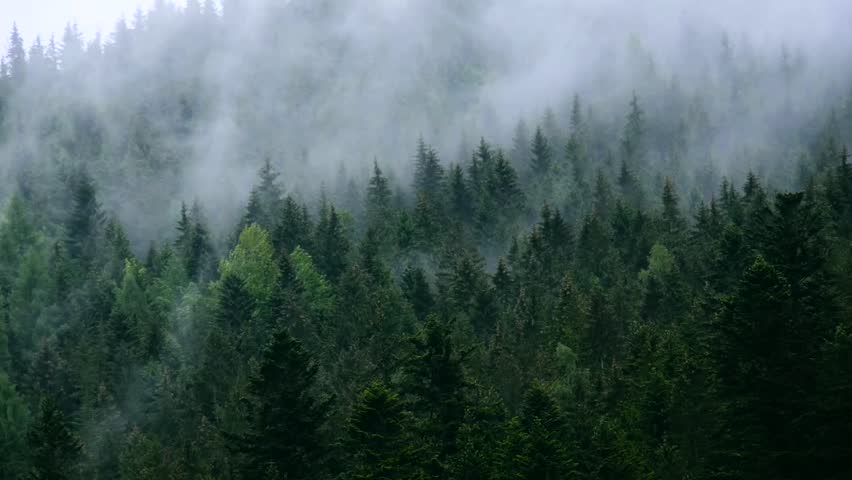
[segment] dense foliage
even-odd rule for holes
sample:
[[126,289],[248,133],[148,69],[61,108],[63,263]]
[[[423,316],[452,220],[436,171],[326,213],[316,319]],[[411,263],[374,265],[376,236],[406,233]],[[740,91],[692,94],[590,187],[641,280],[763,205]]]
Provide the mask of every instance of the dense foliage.
[[[210,226],[217,213],[200,202],[168,212],[174,227],[146,239],[144,250],[128,237],[134,200],[160,202],[153,192],[126,184],[168,174],[180,164],[178,138],[194,126],[192,89],[144,92],[171,116],[169,124],[148,124],[151,112],[137,111],[123,138],[108,138],[86,103],[54,105],[33,145],[15,136],[33,120],[19,102],[45,88],[65,92],[80,80],[78,65],[134,69],[131,57],[113,53],[157,34],[158,21],[176,22],[188,28],[223,28],[215,7],[190,2],[185,12],[156,10],[132,29],[120,28],[113,43],[83,47],[71,26],[60,44],[25,50],[16,29],[0,75],[0,143],[18,159],[2,180],[8,198],[0,227],[0,478],[75,479],[653,479],[839,479],[852,477],[852,170],[843,142],[852,140],[852,100],[840,95],[820,117],[788,121],[762,151],[741,154],[756,170],[722,176],[710,159],[713,132],[698,96],[690,104],[677,88],[645,100],[638,93],[623,99],[623,110],[611,124],[575,96],[565,119],[549,110],[532,130],[522,121],[511,138],[481,141],[451,163],[423,138],[411,140],[410,178],[392,177],[381,160],[372,161],[368,179],[341,173],[319,199],[286,189],[279,177],[289,173],[274,156],[250,166],[259,172],[240,219],[219,230]],[[733,117],[758,106],[755,92],[789,70],[769,74],[736,68],[722,55],[720,96],[731,97]],[[122,206],[106,202],[125,187],[137,193]]]

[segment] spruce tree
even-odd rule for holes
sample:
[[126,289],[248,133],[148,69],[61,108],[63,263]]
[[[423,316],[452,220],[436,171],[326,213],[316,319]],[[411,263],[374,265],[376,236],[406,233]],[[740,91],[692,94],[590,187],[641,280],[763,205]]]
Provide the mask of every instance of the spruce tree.
[[74,433],[72,426],[66,418],[55,400],[50,397],[46,397],[41,400],[39,407],[39,414],[28,435],[28,443],[31,460],[31,477],[40,480],[60,480],[76,478],[76,472],[82,449],[82,445]]
[[551,172],[552,164],[552,149],[548,140],[542,131],[542,127],[537,127],[532,142],[531,147],[530,168],[535,176],[542,177]]
[[103,220],[103,215],[96,196],[96,188],[91,178],[84,169],[75,174],[71,181],[71,188],[72,202],[71,211],[66,226],[66,242],[71,259],[76,261],[85,268],[94,259],[98,246]]
[[333,205],[326,214],[322,217],[317,225],[313,245],[317,267],[324,274],[332,281],[336,281],[343,273],[348,263],[348,255],[351,248],[339,215]]
[[245,457],[241,473],[247,478],[266,478],[304,480],[320,478],[328,466],[324,461],[328,453],[328,445],[323,432],[330,409],[330,400],[318,398],[314,392],[318,367],[312,361],[300,342],[293,338],[287,330],[281,330],[273,336],[249,385],[249,406],[246,419],[249,428],[246,432],[231,436],[229,447],[231,451]]
[[350,465],[344,478],[362,480],[413,480],[424,477],[417,467],[418,458],[417,445],[408,424],[409,420],[402,399],[379,382],[374,382],[361,393],[350,416],[346,443],[350,458]]

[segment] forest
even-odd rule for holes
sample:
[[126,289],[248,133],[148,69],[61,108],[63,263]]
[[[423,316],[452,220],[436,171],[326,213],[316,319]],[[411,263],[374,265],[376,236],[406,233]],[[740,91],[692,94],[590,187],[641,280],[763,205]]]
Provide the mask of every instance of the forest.
[[[0,479],[75,480],[341,480],[852,479],[852,157],[852,33],[832,40],[835,49],[797,38],[766,44],[691,18],[672,48],[648,31],[593,23],[611,39],[593,44],[602,58],[551,69],[567,19],[556,15],[540,34],[555,46],[525,52],[528,16],[507,0],[393,0],[187,1],[178,5],[158,0],[101,38],[70,23],[57,37],[23,39],[22,24],[11,27],[0,75]],[[570,53],[594,47],[577,39]],[[539,6],[564,14],[554,0]]]

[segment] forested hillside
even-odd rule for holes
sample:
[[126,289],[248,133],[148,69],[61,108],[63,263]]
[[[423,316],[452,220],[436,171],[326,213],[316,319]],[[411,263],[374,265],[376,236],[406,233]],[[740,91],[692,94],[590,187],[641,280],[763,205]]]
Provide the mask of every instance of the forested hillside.
[[511,21],[495,0],[361,3],[351,0],[256,2],[190,0],[178,7],[165,2],[118,23],[111,36],[87,38],[71,23],[59,38],[27,40],[13,27],[0,71],[0,397],[0,479],[290,479],[852,479],[852,157],[852,57],[841,53],[783,44],[757,47],[713,28],[689,30],[686,44],[658,55],[630,31],[601,43],[601,60],[578,62],[562,76],[546,68],[534,69],[503,47],[525,39],[505,38],[492,28]]

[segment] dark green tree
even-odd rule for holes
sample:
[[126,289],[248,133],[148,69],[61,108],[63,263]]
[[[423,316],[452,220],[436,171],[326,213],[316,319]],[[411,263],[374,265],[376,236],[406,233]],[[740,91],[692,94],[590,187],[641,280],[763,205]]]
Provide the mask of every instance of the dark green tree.
[[228,447],[235,453],[243,455],[245,459],[241,471],[246,478],[301,479],[320,479],[328,466],[324,462],[328,447],[323,431],[329,413],[330,403],[328,399],[319,399],[314,392],[318,368],[312,361],[300,342],[293,338],[285,329],[273,336],[249,385],[249,406],[246,419],[248,430],[232,437]]
[[76,473],[82,449],[82,445],[74,433],[74,429],[58,406],[57,402],[50,397],[46,397],[41,400],[39,408],[40,412],[28,435],[28,442],[31,461],[31,477],[40,480],[60,480],[76,478]]

